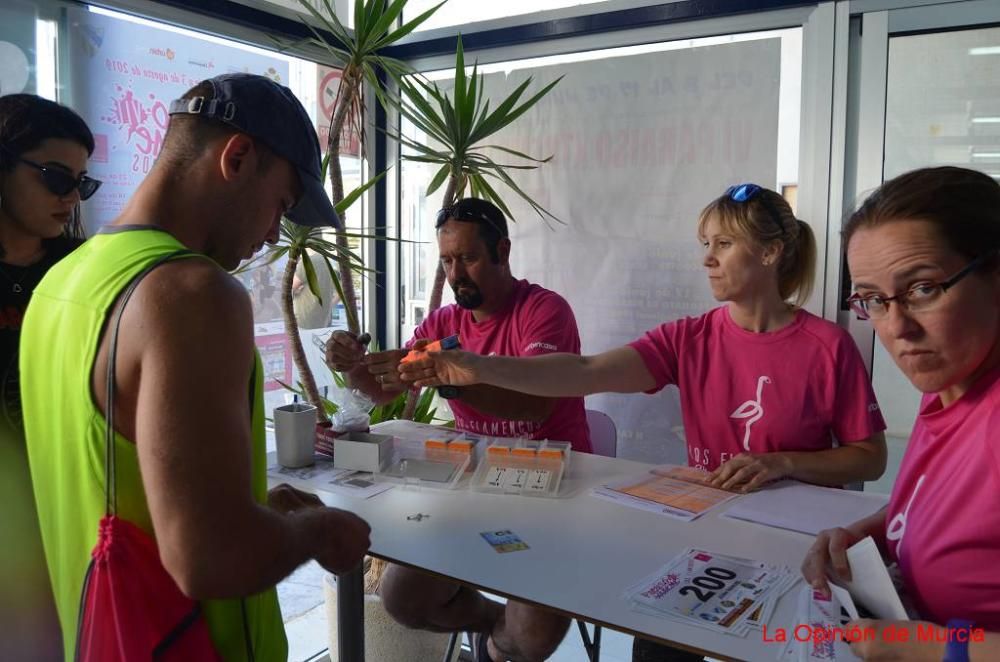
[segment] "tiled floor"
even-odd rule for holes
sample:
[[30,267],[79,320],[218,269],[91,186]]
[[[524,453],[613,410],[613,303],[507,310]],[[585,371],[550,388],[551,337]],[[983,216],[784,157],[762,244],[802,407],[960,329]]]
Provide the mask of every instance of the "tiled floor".
[[289,662],[300,662],[311,659],[321,652],[328,648],[326,620],[323,586],[322,582],[326,571],[315,562],[310,562],[302,566],[286,579],[278,585],[278,594],[289,643]]

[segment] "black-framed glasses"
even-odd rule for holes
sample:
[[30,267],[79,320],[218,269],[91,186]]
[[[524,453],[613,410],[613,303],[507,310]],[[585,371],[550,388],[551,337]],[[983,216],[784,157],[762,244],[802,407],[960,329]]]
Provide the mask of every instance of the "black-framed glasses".
[[[735,202],[744,203],[748,202],[758,195],[764,189],[760,186],[752,183],[745,183],[731,186],[725,191],[725,195]],[[781,217],[767,200],[766,197],[761,197],[760,201],[782,235],[785,235],[785,229],[781,221]]]
[[85,175],[74,177],[62,169],[45,166],[17,155],[10,154],[15,160],[39,171],[44,185],[50,192],[60,197],[70,194],[73,190],[78,189],[81,200],[86,200],[93,196],[103,183],[101,181]]
[[910,312],[917,313],[931,310],[941,302],[945,293],[969,274],[986,264],[989,259],[998,253],[994,251],[978,257],[952,276],[940,282],[933,281],[921,282],[896,295],[888,296],[877,294],[862,295],[858,293],[851,295],[846,301],[858,317],[865,320],[875,320],[884,319],[888,314],[891,302],[896,302]]
[[486,223],[495,230],[502,237],[508,236],[487,213],[481,211],[470,209],[460,204],[456,204],[442,208],[437,213],[435,221],[435,228],[439,228],[450,219],[469,221],[482,221]]

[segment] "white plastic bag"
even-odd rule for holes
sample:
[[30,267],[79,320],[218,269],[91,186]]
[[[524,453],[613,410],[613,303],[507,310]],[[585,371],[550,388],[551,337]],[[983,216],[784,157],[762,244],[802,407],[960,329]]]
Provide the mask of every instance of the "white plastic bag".
[[370,425],[369,411],[374,407],[374,401],[357,389],[337,388],[330,394],[329,399],[337,405],[337,411],[332,417],[333,428],[336,433],[357,432],[368,432]]

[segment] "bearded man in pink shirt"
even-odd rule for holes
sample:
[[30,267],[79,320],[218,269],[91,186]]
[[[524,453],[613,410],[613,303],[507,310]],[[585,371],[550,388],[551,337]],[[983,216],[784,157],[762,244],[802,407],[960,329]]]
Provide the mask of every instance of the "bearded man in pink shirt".
[[[327,346],[326,359],[331,369],[344,373],[350,384],[381,403],[395,398],[406,386],[400,381],[398,365],[411,348],[420,348],[433,341],[457,335],[464,351],[482,355],[525,357],[558,352],[580,354],[580,341],[575,318],[567,302],[560,295],[512,275],[509,264],[511,245],[504,213],[491,202],[467,197],[437,213],[436,226],[441,262],[457,303],[432,312],[403,349],[367,354],[359,339],[346,331],[334,332]],[[382,578],[380,592],[387,610],[396,620],[412,628],[451,632],[474,631],[477,661],[504,660],[542,661],[553,653],[565,635],[570,619],[540,608],[508,600],[506,606],[484,598],[478,591],[403,567],[390,565]],[[549,398],[486,385],[442,386],[438,394],[449,399],[457,429],[492,436],[570,441],[575,451],[591,452],[590,440],[582,398]]]

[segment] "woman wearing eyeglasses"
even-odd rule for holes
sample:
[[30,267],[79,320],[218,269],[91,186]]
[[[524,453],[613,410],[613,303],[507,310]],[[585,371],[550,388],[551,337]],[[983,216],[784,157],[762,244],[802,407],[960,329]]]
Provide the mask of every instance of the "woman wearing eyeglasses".
[[[827,577],[850,579],[844,549],[867,536],[872,536],[888,560],[898,563],[907,593],[923,621],[866,621],[860,625],[877,629],[873,640],[854,644],[855,652],[864,659],[935,660],[1000,660],[1000,442],[1000,186],[993,178],[970,169],[946,167],[915,170],[885,183],[851,216],[843,232],[855,292],[849,299],[858,314],[871,320],[879,339],[904,374],[924,395],[887,509],[845,528],[821,532],[803,564],[803,574],[816,588],[827,591]],[[933,622],[942,638],[927,636]],[[899,635],[907,629],[907,642]]]
[[4,541],[0,558],[0,585],[5,593],[0,610],[0,659],[55,659],[61,656],[62,644],[43,556],[23,439],[18,376],[18,346],[22,318],[35,286],[51,266],[82,243],[83,234],[78,211],[80,201],[93,195],[101,183],[85,175],[88,158],[94,150],[94,138],[84,121],[72,110],[37,96],[17,93],[0,97],[0,538]]

